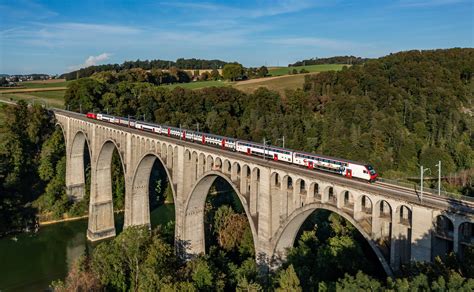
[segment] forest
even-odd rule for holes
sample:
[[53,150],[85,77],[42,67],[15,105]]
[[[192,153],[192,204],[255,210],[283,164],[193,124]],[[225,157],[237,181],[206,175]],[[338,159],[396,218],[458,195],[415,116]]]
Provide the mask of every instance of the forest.
[[288,67],[305,66],[310,65],[333,64],[359,65],[369,60],[368,58],[363,58],[354,56],[350,55],[352,56],[337,56],[325,58],[315,58],[307,59],[293,63],[288,65]]
[[[444,50],[401,52],[355,65],[336,72],[326,72],[306,76],[303,88],[288,91],[284,98],[276,92],[261,88],[249,95],[230,87],[208,88],[193,91],[178,87],[172,90],[159,86],[138,74],[125,73],[119,78],[112,72],[104,71],[72,82],[65,93],[65,103],[68,110],[81,111],[107,112],[121,116],[132,115],[148,121],[194,129],[199,125],[201,131],[260,142],[265,138],[280,146],[279,139],[285,136],[286,147],[371,163],[383,177],[405,179],[417,175],[420,165],[434,169],[438,159],[442,161],[444,175],[462,173],[473,169],[474,141],[472,112],[474,49],[450,49]],[[338,215],[327,212],[315,212],[300,233],[298,241],[289,252],[288,260],[276,271],[264,274],[255,261],[253,244],[248,237],[248,223],[239,203],[231,196],[221,197],[210,194],[206,203],[206,238],[207,254],[185,261],[175,254],[173,239],[173,226],[158,226],[150,233],[148,229],[128,228],[113,240],[102,243],[76,263],[65,280],[53,283],[55,289],[103,290],[224,291],[305,291],[370,290],[377,291],[444,290],[473,291],[474,256],[467,256],[465,262],[459,262],[453,254],[429,264],[415,264],[404,267],[396,279],[384,278],[354,227]],[[20,102],[6,112],[5,123],[1,126],[0,161],[0,234],[23,230],[28,226],[34,226],[38,214],[58,218],[66,213],[72,216],[87,213],[87,199],[75,203],[68,200],[65,190],[65,170],[64,141],[61,131],[55,127],[51,115],[41,107]],[[123,207],[124,185],[120,167],[113,167],[115,208]],[[443,189],[474,197],[471,176],[462,183],[443,183]],[[150,187],[162,198],[167,198],[165,185],[158,183]]]
[[219,60],[190,59],[179,58],[175,61],[161,60],[146,60],[126,61],[121,64],[110,64],[91,66],[63,74],[59,77],[68,80],[73,80],[81,78],[88,77],[97,72],[110,71],[119,71],[137,68],[145,70],[160,69],[169,69],[173,68],[180,69],[215,69],[222,68],[227,62]]
[[[472,96],[474,88],[471,81],[474,64],[473,49],[452,49],[431,51],[411,51],[394,54],[335,72],[331,71],[306,76],[303,89],[288,90],[284,99],[277,93],[261,88],[249,95],[232,88],[206,88],[194,91],[181,88],[170,90],[145,82],[113,81],[97,76],[81,79],[71,84],[65,95],[66,104],[70,110],[105,111],[121,116],[138,116],[154,122],[194,129],[199,122],[202,131],[243,139],[260,142],[264,139],[276,142],[284,136],[289,148],[371,163],[383,177],[401,179],[416,177],[421,165],[434,170],[438,160],[442,161],[442,175],[456,174],[473,168],[473,149]],[[442,189],[473,196],[472,178],[468,177],[460,183],[452,184],[444,183]]]

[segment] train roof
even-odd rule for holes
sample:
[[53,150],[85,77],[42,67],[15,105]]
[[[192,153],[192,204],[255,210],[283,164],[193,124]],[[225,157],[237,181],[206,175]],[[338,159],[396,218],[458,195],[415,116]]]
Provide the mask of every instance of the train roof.
[[[363,162],[345,159],[318,154],[301,151],[297,151],[289,148],[283,148],[278,146],[270,145],[264,145],[260,143],[251,141],[243,140],[236,138],[227,137],[215,134],[208,133],[195,131],[182,128],[174,127],[166,125],[163,125],[152,123],[130,119],[132,121],[152,126],[166,127],[180,130],[184,130],[190,132],[198,133],[202,135],[206,135],[214,137],[223,138],[230,140],[236,140],[240,142],[263,146],[266,148],[271,149],[269,148],[275,149],[297,153],[306,155],[319,157],[325,159],[356,164],[365,166],[370,164]],[[103,115],[114,117],[116,117],[112,115],[102,114]],[[127,119],[129,118],[119,117],[117,118],[123,119]]]

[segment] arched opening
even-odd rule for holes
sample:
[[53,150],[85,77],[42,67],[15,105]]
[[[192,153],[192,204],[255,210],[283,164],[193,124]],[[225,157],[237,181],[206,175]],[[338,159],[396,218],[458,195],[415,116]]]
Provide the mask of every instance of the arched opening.
[[229,160],[225,159],[227,160],[224,160],[223,168],[223,172],[228,175],[230,175],[232,170],[231,164],[230,164]]
[[354,213],[354,200],[353,196],[348,190],[344,191],[342,195],[343,201],[343,207],[344,211],[349,213],[351,215],[355,214]]
[[280,176],[278,173],[274,172],[273,174],[272,172],[271,179],[271,186],[276,188],[280,188],[281,187]]
[[322,198],[322,196],[320,192],[320,188],[318,183],[313,182],[313,183],[310,184],[309,193],[310,197],[311,195],[313,196],[313,200],[320,202]]
[[438,215],[436,218],[432,240],[432,260],[437,256],[444,258],[445,256],[453,251],[454,239],[454,226],[451,220],[447,217],[443,215]]
[[206,165],[206,171],[211,171],[213,169],[214,165],[214,160],[212,156],[210,155],[207,156]]
[[[388,263],[370,237],[352,217],[345,213],[341,212],[336,207],[315,203],[304,205],[300,212],[293,214],[282,224],[275,237],[275,254],[279,260],[287,261],[287,265],[292,263],[304,290],[308,290],[322,280],[335,280],[347,273],[355,275],[359,269],[373,276],[382,278],[392,273]],[[380,273],[383,269],[387,274]]]
[[336,206],[337,206],[337,197],[332,186],[330,186],[326,188],[325,192],[326,202],[331,205]]
[[369,197],[365,195],[361,195],[359,198],[359,202],[358,206],[360,206],[355,215],[356,218],[359,223],[366,232],[369,233],[372,231],[372,218],[373,206],[372,202]]
[[220,171],[222,170],[222,160],[218,157],[216,157],[214,164],[214,168],[212,169]]
[[[102,146],[97,159],[95,169],[95,173],[92,177],[90,204],[89,210],[88,237],[91,240],[97,240],[113,236],[117,233],[114,221],[114,210],[123,210],[125,201],[125,190],[124,167],[123,160],[114,141],[108,140]],[[119,221],[117,225],[121,225]]]
[[474,245],[474,224],[469,222],[465,222],[459,225],[459,244],[458,251],[459,257],[462,261],[465,257],[465,252],[468,247]]
[[131,197],[127,199],[128,208],[126,208],[125,219],[125,226],[147,225],[153,228],[158,225],[162,225],[162,229],[171,241],[174,237],[174,230],[175,212],[174,201],[175,193],[170,178],[170,174],[159,157],[154,154],[146,154],[140,161],[134,175],[132,184]]
[[237,265],[245,258],[255,257],[255,230],[246,201],[238,192],[237,188],[228,177],[216,171],[211,171],[199,180],[193,188],[186,205],[184,223],[184,232],[183,241],[180,245],[185,249],[186,254],[197,254],[205,252],[212,253],[216,252],[222,248]]
[[240,165],[238,162],[234,162],[232,165],[231,172],[231,178],[232,182],[237,183],[237,185],[240,181],[241,170]]
[[398,225],[394,232],[396,232],[391,244],[394,245],[394,253],[392,256],[394,257],[392,261],[394,266],[398,268],[402,264],[408,263],[411,258],[411,249],[412,227],[412,212],[410,208],[406,205],[398,206],[396,213],[397,213],[397,223]]
[[389,203],[384,200],[380,200],[382,201],[378,201],[375,207],[375,220],[372,221],[372,230],[373,236],[377,243],[379,247],[382,251],[386,259],[389,260],[390,258],[390,254],[392,231],[392,209]]
[[73,139],[67,163],[66,178],[67,195],[74,201],[79,201],[89,195],[90,191],[90,186],[88,186],[86,182],[88,178],[90,184],[90,156],[89,143],[84,132],[80,131],[76,133]]

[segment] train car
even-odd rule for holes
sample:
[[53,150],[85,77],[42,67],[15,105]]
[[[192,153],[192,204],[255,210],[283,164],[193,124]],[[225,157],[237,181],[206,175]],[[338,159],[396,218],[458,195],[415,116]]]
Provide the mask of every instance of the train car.
[[253,155],[264,156],[270,159],[277,161],[283,161],[287,162],[292,163],[293,157],[293,151],[283,148],[272,146],[271,145],[265,146],[261,144],[245,141],[237,141],[236,151],[248,154],[249,155]]
[[200,143],[210,146],[236,151],[250,155],[263,156],[276,161],[282,161],[306,167],[310,169],[317,169],[323,171],[334,173],[350,178],[355,178],[365,180],[371,182],[375,181],[378,175],[371,165],[358,162],[298,151],[272,146],[265,146],[261,144],[247,141],[239,141],[235,139],[222,136],[199,132],[191,131],[179,128],[137,121],[131,119],[111,116],[113,115],[87,113],[86,117],[130,127],[171,137],[178,139]]
[[97,119],[97,114],[93,113],[87,113],[86,116],[87,118],[96,119]]
[[99,120],[108,122],[113,123],[115,122],[115,117],[111,115],[101,114],[97,114],[97,119]]
[[143,130],[150,132],[159,133],[161,132],[160,126],[155,124],[148,123],[139,121],[136,122],[134,127],[138,129]]
[[357,162],[346,160],[325,156],[301,152],[295,152],[293,155],[293,163],[299,165],[304,166],[310,169],[318,169],[324,171],[335,173],[345,176],[349,178],[357,178],[369,181],[375,181],[378,175],[372,167],[372,166]]

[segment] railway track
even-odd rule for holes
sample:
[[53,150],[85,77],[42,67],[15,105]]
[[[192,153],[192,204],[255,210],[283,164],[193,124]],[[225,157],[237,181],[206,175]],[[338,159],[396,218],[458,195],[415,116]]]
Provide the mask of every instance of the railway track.
[[[444,196],[438,196],[424,191],[422,196],[417,190],[402,186],[395,185],[379,181],[371,184],[364,181],[353,179],[348,179],[340,175],[326,172],[312,170],[298,166],[292,164],[265,159],[261,157],[251,156],[238,152],[234,152],[211,146],[184,140],[181,140],[157,134],[98,120],[93,120],[94,123],[121,130],[127,129],[131,133],[156,139],[157,138],[164,141],[209,152],[210,151],[216,152],[225,156],[239,160],[277,169],[282,169],[291,172],[297,172],[316,179],[322,179],[333,182],[363,191],[377,193],[382,193],[397,200],[403,199],[414,204],[429,206],[440,209],[448,209],[472,215],[474,215],[474,201],[463,200]],[[80,119],[87,122],[93,122],[82,114],[67,111],[59,109],[53,109],[53,111],[59,112],[69,116]]]

